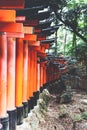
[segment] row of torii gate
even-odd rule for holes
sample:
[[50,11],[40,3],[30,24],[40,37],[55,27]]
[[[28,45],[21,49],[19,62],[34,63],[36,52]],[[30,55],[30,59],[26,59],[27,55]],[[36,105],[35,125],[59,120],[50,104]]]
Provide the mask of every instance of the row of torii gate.
[[[23,118],[27,117],[30,110],[31,109],[35,106],[40,92],[45,88],[48,83],[59,78],[58,71],[57,69],[53,69],[52,65],[51,67],[47,66],[47,61],[43,59],[45,59],[47,55],[45,51],[47,49],[53,44],[54,40],[55,39],[46,39],[46,36],[48,36],[54,33],[58,27],[50,27],[50,25],[53,20],[54,19],[50,17],[51,10],[48,8],[48,4],[49,0],[43,1],[45,0],[0,0],[0,124],[0,130],[16,130],[16,125],[19,125],[23,123]],[[56,73],[55,77],[52,73]],[[48,10],[44,10],[44,8],[46,9]]]

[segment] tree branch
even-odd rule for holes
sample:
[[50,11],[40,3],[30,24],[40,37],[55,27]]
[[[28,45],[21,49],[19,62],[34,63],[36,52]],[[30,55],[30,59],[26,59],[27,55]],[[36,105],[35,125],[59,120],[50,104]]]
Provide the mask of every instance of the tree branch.
[[57,18],[58,19],[66,26],[71,27],[72,31],[73,32],[80,38],[85,42],[87,43],[87,39],[83,36],[75,29],[73,25],[70,25],[72,24],[68,21],[61,20],[63,19],[55,12],[55,14]]

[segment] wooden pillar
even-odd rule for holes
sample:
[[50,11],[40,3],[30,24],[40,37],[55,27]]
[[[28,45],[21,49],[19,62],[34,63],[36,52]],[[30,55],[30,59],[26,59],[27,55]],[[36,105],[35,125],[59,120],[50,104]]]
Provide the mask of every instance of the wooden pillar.
[[31,68],[32,70],[31,75],[32,79],[31,77],[32,85],[31,87],[33,88],[32,91],[34,93],[36,88],[35,87],[35,74],[36,76],[35,67],[35,52],[32,48],[31,57],[32,55],[31,62]]
[[36,51],[35,60],[35,64],[36,76],[36,91],[38,91],[37,82],[37,53]]
[[19,125],[23,123],[23,111],[22,98],[23,90],[22,92],[23,78],[23,40],[20,38],[18,38],[16,42],[16,91],[15,95],[16,97],[15,104],[17,108],[17,124]]
[[7,40],[6,33],[4,33],[0,32],[0,118],[5,117],[6,117],[7,103]]
[[44,65],[40,64],[40,87],[44,86],[43,85],[43,66]]
[[21,39],[17,39],[16,46],[16,102],[15,102],[17,107],[21,106],[22,104],[22,89],[23,75],[23,40]]
[[37,67],[37,89],[39,92],[40,88],[40,64],[38,62]]
[[38,52],[34,51],[34,84],[35,90],[34,90],[36,93],[37,89],[37,77],[36,79],[37,73],[37,53]]
[[15,39],[13,38],[7,38],[7,109],[9,116],[9,129],[12,130],[14,129],[15,130],[16,128],[17,119],[16,121],[17,118],[17,111],[15,107],[15,62],[16,50],[16,46]]
[[31,100],[32,94],[31,81],[31,63],[30,65],[31,61],[31,50],[29,46],[28,47],[28,88],[27,92],[28,106],[28,112],[30,112],[31,108]]
[[0,122],[1,122],[3,126],[3,130],[9,130],[9,118],[7,112],[7,36],[5,32],[0,32]]
[[31,58],[30,62],[31,76],[31,82],[30,80],[31,83],[32,93],[37,91],[36,84],[36,66],[37,62],[36,64],[37,60],[36,62],[37,58],[37,52],[35,50],[31,49],[30,54],[31,52],[30,56],[30,60]]
[[34,74],[32,70],[32,66],[33,68],[32,63],[32,57],[33,59],[32,55],[32,51],[30,47],[28,47],[28,95],[27,97],[29,100],[31,96],[32,98],[33,94],[33,86],[32,88],[33,82],[32,83],[33,79]]
[[33,63],[33,75],[34,73],[33,78],[34,87],[33,85],[34,88],[33,93],[34,101],[33,99],[34,103],[34,107],[35,106],[37,105],[37,101],[39,97],[39,92],[37,86],[37,54],[36,50],[33,50],[33,56],[34,54]]
[[34,61],[32,60],[34,60],[32,48],[30,46],[28,49],[28,108],[29,112],[31,108],[32,109],[34,106],[34,99],[33,95],[34,89],[34,71],[33,67],[34,65]]
[[8,111],[16,109],[15,108],[15,53],[16,55],[15,48],[15,40],[12,38],[7,38],[7,56],[8,54],[7,59],[7,109]]
[[43,72],[44,70],[43,75],[44,85],[46,82],[46,66],[44,64]]
[[29,100],[31,96],[30,85],[30,48],[28,46],[28,84],[27,97],[28,101]]
[[34,67],[33,69],[34,65],[34,57],[33,50],[31,48],[30,55],[30,81],[31,85],[30,83],[31,93],[32,97],[33,96],[34,88]]
[[48,77],[49,70],[47,65],[46,74],[46,81],[49,82],[49,75]]
[[28,85],[28,41],[24,41],[23,48],[23,87],[22,91],[23,89],[22,100],[24,107],[24,117],[25,119],[28,115],[28,101],[27,97]]
[[28,42],[26,41],[23,45],[23,89],[22,102],[27,102],[27,97],[28,83]]

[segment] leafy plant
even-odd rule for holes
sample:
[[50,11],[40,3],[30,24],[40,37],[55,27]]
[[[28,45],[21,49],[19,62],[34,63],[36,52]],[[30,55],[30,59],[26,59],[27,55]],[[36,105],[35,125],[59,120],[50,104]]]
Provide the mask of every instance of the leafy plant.
[[68,114],[67,109],[64,105],[60,107],[60,109],[59,118],[63,118],[67,117]]
[[85,119],[87,119],[87,112],[82,112],[81,114],[77,114],[74,116],[72,116],[72,120],[75,122],[81,121]]
[[80,114],[78,114],[72,117],[72,118],[74,122],[82,121],[82,118]]
[[81,115],[82,119],[87,119],[87,112],[83,112]]

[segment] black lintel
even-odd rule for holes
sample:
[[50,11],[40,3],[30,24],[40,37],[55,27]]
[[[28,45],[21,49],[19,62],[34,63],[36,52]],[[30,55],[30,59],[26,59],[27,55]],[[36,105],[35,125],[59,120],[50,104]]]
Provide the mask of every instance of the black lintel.
[[51,23],[55,20],[52,18],[48,18],[48,19],[43,20],[45,21],[39,21],[39,25],[35,27],[38,28],[42,29],[45,28],[50,27]]
[[25,7],[30,7],[42,5],[48,5],[49,1],[50,0],[25,0]]
[[52,43],[56,40],[54,39],[49,39],[45,40],[42,40],[41,43]]
[[32,13],[28,15],[26,19],[32,19],[30,18],[35,19],[41,20],[48,19],[50,16],[50,11],[45,11],[43,12],[39,12],[41,13],[36,12],[38,13],[33,13],[32,15]]

